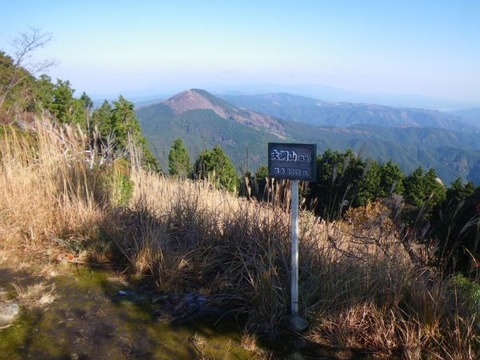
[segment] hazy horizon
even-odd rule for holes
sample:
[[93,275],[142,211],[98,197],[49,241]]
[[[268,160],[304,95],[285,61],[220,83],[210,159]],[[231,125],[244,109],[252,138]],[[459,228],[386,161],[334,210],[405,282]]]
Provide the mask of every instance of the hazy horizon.
[[442,97],[432,97],[413,94],[378,94],[355,92],[326,85],[316,84],[301,84],[293,86],[269,84],[240,84],[242,85],[228,84],[230,85],[217,86],[213,85],[203,87],[199,86],[180,88],[173,88],[169,91],[162,91],[132,92],[104,94],[97,94],[92,98],[99,104],[105,100],[116,100],[120,94],[140,105],[144,103],[150,103],[161,100],[165,100],[182,92],[193,89],[199,89],[207,91],[216,96],[222,97],[222,95],[260,95],[272,93],[286,93],[299,96],[321,100],[326,102],[337,103],[362,103],[375,104],[395,107],[418,108],[431,109],[443,111],[451,111],[472,109],[480,108],[480,103],[463,101],[457,101]]
[[480,2],[468,0],[432,2],[402,1],[296,1],[208,1],[200,2],[189,0],[175,3],[163,1],[93,1],[89,0],[55,1],[15,0],[3,4],[0,16],[0,50],[12,54],[11,42],[20,33],[33,26],[53,35],[53,42],[36,54],[36,58],[54,58],[59,64],[47,73],[54,79],[69,80],[77,95],[84,91],[92,97],[110,97],[116,94],[141,97],[169,94],[192,88],[202,88],[208,91],[232,91],[250,86],[282,92],[311,87],[312,92],[303,91],[302,95],[315,96],[314,91],[331,98],[325,100],[366,101],[403,105],[432,102],[432,107],[480,107],[480,48],[476,43],[480,28]]

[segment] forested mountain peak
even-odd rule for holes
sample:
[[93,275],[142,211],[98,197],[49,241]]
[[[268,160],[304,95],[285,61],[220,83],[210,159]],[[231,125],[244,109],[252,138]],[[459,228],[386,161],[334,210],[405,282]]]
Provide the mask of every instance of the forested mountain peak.
[[164,102],[172,111],[176,116],[183,114],[190,111],[203,110],[210,110],[219,116],[224,119],[229,119],[256,129],[264,128],[274,134],[278,137],[284,139],[285,137],[285,130],[283,125],[273,117],[250,110],[238,108],[215,96],[204,90],[198,89],[190,89],[175,95]]

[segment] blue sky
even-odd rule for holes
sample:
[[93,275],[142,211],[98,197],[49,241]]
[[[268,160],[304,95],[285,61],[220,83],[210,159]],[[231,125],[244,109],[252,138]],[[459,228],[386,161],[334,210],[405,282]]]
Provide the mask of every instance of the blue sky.
[[152,95],[173,92],[194,87],[209,89],[232,88],[243,85],[275,84],[279,92],[293,85],[327,85],[355,92],[377,94],[413,94],[450,99],[480,105],[480,1],[474,0],[289,0],[251,0],[105,1],[3,0],[0,13],[0,49],[10,53],[12,39],[32,26],[53,34],[53,40],[46,48],[36,54],[37,58],[54,58],[59,64],[48,72],[53,79],[69,80],[78,92],[84,91],[92,96],[122,94]]

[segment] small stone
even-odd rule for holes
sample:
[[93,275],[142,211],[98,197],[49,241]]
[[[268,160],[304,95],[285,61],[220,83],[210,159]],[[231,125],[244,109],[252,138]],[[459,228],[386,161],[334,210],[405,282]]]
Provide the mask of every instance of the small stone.
[[19,316],[20,314],[20,308],[18,304],[14,303],[4,303],[0,304],[0,327],[8,325],[15,321]]

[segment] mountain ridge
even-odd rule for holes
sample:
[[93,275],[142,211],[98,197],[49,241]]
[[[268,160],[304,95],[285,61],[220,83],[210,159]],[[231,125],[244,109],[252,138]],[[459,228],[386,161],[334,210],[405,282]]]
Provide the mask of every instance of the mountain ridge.
[[383,105],[363,103],[339,102],[329,102],[288,93],[266,93],[254,95],[221,95],[221,98],[241,108],[246,108],[286,120],[304,122],[315,125],[346,127],[357,124],[368,124],[388,126],[421,127],[437,127],[457,131],[480,132],[480,128],[467,121],[457,114],[428,109],[399,107],[394,107]]
[[[316,125],[304,122],[285,120],[278,117],[239,107],[204,90],[191,89],[180,93],[164,101],[137,109],[137,114],[140,124],[154,151],[165,169],[168,151],[174,139],[178,137],[183,139],[193,159],[203,150],[220,144],[235,164],[240,173],[266,164],[267,142],[295,142],[316,143],[319,153],[329,148],[341,151],[351,148],[363,157],[371,158],[383,162],[390,160],[398,163],[405,173],[409,173],[419,166],[435,168],[446,184],[458,177],[480,183],[480,142],[477,141],[478,131],[462,132],[449,129],[452,124],[443,124],[441,120],[436,122],[437,127],[408,126],[404,124],[389,127],[384,118],[379,125],[357,121],[358,115],[352,113],[348,126]],[[361,107],[362,111],[376,107],[372,105]],[[304,98],[300,99],[308,104],[313,99]],[[286,104],[280,104],[281,96],[278,100],[280,108]],[[338,107],[342,108],[343,103],[338,103]],[[295,97],[289,100],[294,104]]]

